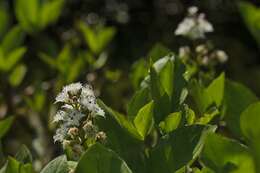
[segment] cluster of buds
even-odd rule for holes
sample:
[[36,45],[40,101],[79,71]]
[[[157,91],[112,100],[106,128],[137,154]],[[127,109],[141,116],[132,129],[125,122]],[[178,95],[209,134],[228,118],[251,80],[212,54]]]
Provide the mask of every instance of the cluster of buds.
[[175,35],[181,35],[188,38],[192,40],[201,39],[205,38],[205,33],[212,32],[214,30],[212,25],[205,19],[205,14],[203,13],[199,13],[198,15],[198,8],[193,6],[188,9],[188,13],[187,15],[181,23],[180,23],[175,31]]
[[86,84],[84,86],[80,83],[74,83],[64,87],[62,91],[56,98],[56,103],[61,105],[59,109],[54,117],[53,122],[59,125],[54,136],[54,142],[60,142],[63,146],[64,149],[70,147],[74,153],[80,155],[84,151],[84,147],[92,144],[97,141],[104,142],[106,138],[106,134],[98,129],[98,128],[94,121],[96,116],[100,116],[104,117],[104,111],[98,106],[94,92],[91,86]]
[[228,60],[228,56],[227,55],[223,50],[215,49],[209,44],[201,44],[197,46],[196,45],[195,50],[191,50],[191,48],[187,46],[181,47],[179,50],[179,57],[185,61],[186,61],[190,58],[193,58],[194,56],[194,59],[197,63],[198,64],[202,66],[213,66],[219,64],[224,63]]

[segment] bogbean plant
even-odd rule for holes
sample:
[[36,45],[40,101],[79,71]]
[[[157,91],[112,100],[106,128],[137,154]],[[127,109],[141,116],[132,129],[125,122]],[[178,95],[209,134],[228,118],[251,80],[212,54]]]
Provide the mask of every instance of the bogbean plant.
[[[64,87],[61,92],[56,98],[55,105],[59,108],[52,121],[57,127],[54,142],[59,143],[65,153],[48,163],[41,173],[52,173],[56,172],[63,173],[81,173],[85,172],[98,173],[156,173],[160,172],[165,173],[215,173],[245,173],[254,173],[260,171],[260,140],[260,129],[258,125],[260,121],[260,104],[257,97],[246,87],[236,82],[226,79],[225,72],[217,74],[215,67],[226,61],[228,57],[224,51],[216,49],[206,38],[207,32],[213,32],[213,27],[206,19],[204,14],[200,14],[195,6],[188,10],[188,15],[181,23],[175,32],[176,35],[181,35],[191,40],[192,44],[181,47],[177,55],[164,48],[160,55],[168,52],[166,56],[160,57],[149,57],[147,69],[139,68],[145,61],[138,61],[133,67],[131,78],[137,91],[129,102],[124,114],[112,109],[96,97],[90,85],[79,83],[73,83]],[[34,172],[32,165],[32,158],[28,149],[24,145],[15,157],[9,157],[5,165],[0,171],[6,173],[27,173]],[[0,121],[0,137],[4,134],[10,124],[10,120]]]

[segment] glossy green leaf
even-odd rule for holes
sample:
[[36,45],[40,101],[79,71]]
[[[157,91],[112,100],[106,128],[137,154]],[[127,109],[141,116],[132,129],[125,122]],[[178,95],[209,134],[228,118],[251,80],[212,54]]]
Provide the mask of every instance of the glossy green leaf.
[[79,161],[75,171],[75,173],[132,173],[132,172],[125,162],[114,152],[111,150],[106,148],[100,144],[97,143],[89,148],[84,154]]
[[206,166],[213,170],[217,173],[229,172],[236,173],[255,173],[253,159],[250,154],[248,148],[247,148],[241,144],[236,141],[226,138],[216,134],[209,134],[205,142],[204,148],[202,154],[201,159]]
[[7,133],[11,126],[14,120],[14,118],[15,117],[11,116],[5,119],[1,120],[0,121],[0,139]]
[[210,97],[212,101],[213,102],[218,106],[220,106],[224,97],[224,93],[225,79],[225,74],[223,73],[221,73],[217,78],[213,80],[207,88],[207,93]]
[[181,121],[182,117],[182,116],[181,112],[176,112],[169,114],[165,119],[165,120],[159,123],[161,124],[159,124],[160,128],[165,132],[168,133],[178,128],[178,127]]
[[153,118],[153,108],[154,104],[152,100],[151,102],[150,102],[142,107],[138,112],[134,120],[134,124],[137,130],[144,140],[147,135],[148,135],[151,130],[153,126],[154,121]]
[[67,173],[69,172],[68,168],[68,164],[67,161],[66,156],[62,155],[64,156],[60,156],[56,158],[47,164],[40,173]]

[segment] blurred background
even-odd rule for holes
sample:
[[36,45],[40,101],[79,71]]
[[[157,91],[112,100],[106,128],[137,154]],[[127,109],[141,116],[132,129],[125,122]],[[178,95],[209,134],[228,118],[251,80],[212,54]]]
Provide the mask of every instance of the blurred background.
[[1,155],[14,155],[22,144],[26,144],[33,153],[36,165],[39,169],[52,158],[61,153],[60,147],[54,143],[52,138],[54,127],[51,121],[56,109],[53,104],[55,96],[61,89],[66,84],[78,81],[91,84],[95,88],[97,96],[110,106],[119,111],[124,112],[127,102],[147,72],[147,60],[154,56],[162,56],[171,51],[178,53],[179,47],[188,44],[188,40],[174,36],[174,31],[181,20],[185,17],[188,7],[193,6],[199,7],[200,11],[206,14],[207,18],[214,26],[214,33],[208,35],[208,39],[212,41],[216,47],[227,52],[229,58],[227,63],[218,67],[219,71],[224,70],[229,78],[243,83],[253,90],[260,97],[260,7],[260,2],[256,0],[246,1],[241,5],[238,1],[232,0],[103,0],[0,0],[0,119],[15,117],[7,135],[2,136],[0,132],[0,166],[3,164]]

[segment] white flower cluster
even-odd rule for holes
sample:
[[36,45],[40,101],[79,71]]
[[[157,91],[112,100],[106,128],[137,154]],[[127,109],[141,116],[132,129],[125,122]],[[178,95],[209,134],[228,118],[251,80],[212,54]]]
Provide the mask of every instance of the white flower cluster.
[[73,83],[64,87],[61,93],[59,93],[57,97],[55,103],[60,103],[62,104],[61,109],[57,111],[56,115],[54,117],[53,122],[58,123],[60,124],[58,130],[57,128],[56,133],[54,137],[54,141],[63,142],[70,136],[69,132],[71,128],[78,128],[81,126],[83,126],[82,122],[84,118],[87,119],[91,119],[98,115],[104,117],[104,111],[100,108],[96,102],[96,98],[94,94],[94,92],[90,85],[84,85],[84,86],[80,83]]
[[175,31],[175,35],[180,35],[185,36],[193,40],[203,38],[205,38],[205,33],[209,32],[213,32],[213,27],[205,18],[205,14],[202,13],[198,14],[198,8],[196,7],[190,7],[188,10],[188,14],[181,23],[180,23]]

